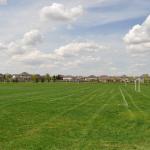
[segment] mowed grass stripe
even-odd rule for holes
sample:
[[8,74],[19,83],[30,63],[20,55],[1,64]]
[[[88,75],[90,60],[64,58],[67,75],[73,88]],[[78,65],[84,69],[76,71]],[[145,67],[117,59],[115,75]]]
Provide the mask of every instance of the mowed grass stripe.
[[[53,117],[49,119],[51,120],[56,119],[58,117],[76,108],[82,104],[78,104],[76,105],[71,108],[70,107],[69,105],[68,108],[68,109],[62,112],[58,111],[60,112],[56,113],[56,117],[55,115],[53,116],[51,116]],[[85,101],[88,96],[90,97],[92,95],[93,91],[92,89],[92,93],[91,91],[89,94],[83,96],[83,98],[81,101],[83,106],[83,101],[82,100],[84,100],[85,98]],[[47,121],[41,124],[38,124],[38,126],[43,127],[43,125],[45,125],[50,121],[45,120]],[[21,126],[24,128],[28,127],[29,129],[30,127],[30,125],[26,125],[28,126],[23,126],[25,127]],[[19,128],[21,128],[20,126]],[[97,90],[97,89],[96,88],[96,90]],[[94,92],[95,92],[96,91],[94,91]],[[32,128],[32,125],[31,126]],[[34,126],[34,128],[35,128],[35,127]]]
[[[26,127],[28,127],[27,125]],[[90,95],[89,94],[89,96],[90,96]],[[60,112],[59,111],[59,113],[60,113]]]
[[[56,118],[55,116],[48,121],[45,122],[39,125],[38,125],[37,129],[34,127],[35,130],[39,130],[39,127],[41,129],[47,126],[48,125],[50,124],[48,123],[55,121],[55,120],[59,120],[60,119],[61,121],[60,117],[62,117],[62,116],[67,114],[71,111],[75,110],[76,109],[80,106],[84,105],[86,103],[83,104],[83,103],[76,106],[71,108],[71,110],[69,107],[69,110],[65,110],[65,111],[58,115],[57,116]],[[82,100],[84,100],[85,98],[85,101],[87,97],[90,96],[90,97],[95,93],[95,89],[94,91],[90,93],[84,97],[83,98]],[[32,128],[31,130],[33,130]],[[93,94],[92,95],[92,93],[93,93]],[[83,101],[81,101],[81,102],[82,102]],[[20,141],[20,138],[19,139]]]
[[[113,94],[113,90],[112,90],[109,92],[105,93],[103,97],[99,97],[99,102],[101,99],[105,99],[106,100],[105,103],[101,104],[101,103],[100,101],[99,108],[96,109],[94,113],[87,122],[87,125],[83,132],[82,138],[80,139],[80,143],[78,148],[80,149],[84,149],[88,148],[89,143],[87,142],[89,137],[89,133],[92,132],[92,131],[94,127],[94,122],[97,117],[98,119],[98,117],[102,111],[103,111],[106,106],[107,108],[107,106],[111,100],[115,95],[115,93],[113,96],[112,92]],[[111,98],[110,95],[108,93],[112,94],[111,95]]]
[[128,108],[128,103],[124,94],[121,88],[121,86],[119,89],[122,97],[123,103],[124,106]]
[[[43,125],[47,124],[47,122],[54,120],[70,112],[71,111],[72,111],[83,105],[84,105],[90,101],[90,99],[91,101],[94,94],[95,92],[96,94],[97,89],[91,89],[91,90],[88,94],[80,95],[79,101],[76,101],[74,104],[74,106],[71,105],[71,107],[69,102],[73,101],[73,99],[66,104],[67,107],[63,110],[65,111],[59,112],[55,115],[57,116],[52,116],[52,118],[48,121],[46,121]],[[90,97],[90,98],[88,101],[87,98]],[[66,98],[65,100],[67,100]]]
[[123,104],[121,105],[125,107],[131,117],[134,117],[134,114],[131,108],[131,104],[130,106],[129,103],[123,90],[121,87],[119,87],[120,93],[122,97]]
[[[138,110],[139,109],[143,112],[150,112],[150,108],[149,110],[150,106],[150,102],[149,104],[150,97],[150,93],[149,92],[149,97],[147,96],[145,96],[145,90],[143,88],[144,86],[145,88],[145,85],[141,85],[141,87],[143,90],[140,92],[135,92],[134,87],[133,85],[130,85],[125,88],[128,93],[129,96],[130,94],[130,99],[133,99],[136,106],[137,108],[138,106]],[[148,88],[150,86],[146,86]]]
[[[56,96],[59,95],[57,96],[61,96],[60,93],[65,93],[65,91],[69,92],[73,92],[71,91],[75,89],[74,88],[76,89],[76,86],[73,84],[69,86],[69,85],[64,86],[64,87],[59,89],[59,92],[57,92],[58,87],[55,87],[53,83],[47,84],[46,85],[48,86],[44,86],[46,87],[41,89],[40,87],[44,84],[40,85],[42,84],[33,84],[32,88],[31,86],[30,89],[26,90],[24,90],[20,92],[18,88],[17,93],[15,89],[15,92],[13,91],[15,87],[16,86],[20,86],[20,84],[18,85],[15,83],[10,84],[14,87],[11,90],[11,95],[9,92],[9,95],[1,95],[3,94],[1,90],[0,97],[0,99],[7,98],[9,98],[13,96],[14,98],[26,96],[34,94],[41,94],[41,93],[45,94],[48,93],[46,92],[51,93]],[[33,91],[33,87],[36,91],[36,92]],[[82,86],[79,86],[79,88],[82,88]],[[36,89],[38,86],[38,90]],[[7,92],[8,88],[7,90],[4,91]],[[25,84],[29,85],[26,83],[25,83]]]
[[[55,119],[54,121],[57,125],[57,123],[60,119],[61,122],[63,120],[61,119],[68,118],[68,116],[72,116],[70,115],[76,113],[79,111],[80,111],[80,107],[82,111],[82,107],[84,106],[84,107],[89,105],[86,105],[87,103],[92,102],[92,103],[95,102],[95,98],[97,97],[101,98],[99,97],[104,97],[105,94],[106,94],[106,90],[104,94],[103,92],[103,94],[98,94],[102,92],[98,90],[96,90],[98,91],[94,94],[93,92],[93,95],[90,96],[90,100],[86,101],[86,104],[85,102],[80,104],[76,107],[76,106],[70,109],[69,108],[69,113],[68,111],[64,112],[66,113],[64,114],[60,117]],[[84,121],[83,117],[82,120],[83,121]],[[79,130],[77,129],[79,132],[80,130],[79,128]],[[68,138],[67,141],[69,140],[70,141]],[[73,121],[72,118],[71,120]],[[57,137],[56,134],[55,136]],[[62,148],[61,146],[60,149]],[[76,123],[78,123],[77,121]]]
[[[28,106],[28,103],[30,104],[29,105],[32,103],[29,103],[30,102],[33,102],[34,105],[34,99],[32,96],[29,100],[25,98],[23,101],[24,102],[23,104],[21,99],[18,103],[12,103],[14,104],[13,105],[17,106],[20,106],[25,105],[25,102]],[[78,90],[77,95],[81,96]],[[8,103],[9,106],[12,107],[11,105],[12,105],[13,104],[11,104]],[[40,96],[43,97],[44,97],[44,95]],[[43,101],[43,99],[40,100]],[[80,89],[79,88],[79,90],[80,90]],[[13,97],[12,98],[13,100]],[[31,99],[31,100],[30,101],[30,99]],[[49,102],[49,99],[48,100]],[[64,100],[65,100],[65,99],[64,98]],[[36,103],[35,102],[35,104],[36,104]],[[17,105],[17,104],[18,104],[19,105]],[[3,106],[3,105],[2,104],[2,106]],[[5,105],[4,104],[4,106],[5,106]],[[36,105],[35,106],[36,108]]]
[[[122,150],[122,149],[126,150],[133,149],[138,149],[142,146],[139,146],[137,141],[140,140],[141,143],[145,141],[145,136],[142,141],[140,137],[138,137],[140,132],[141,133],[142,133],[145,127],[144,128],[139,126],[139,128],[137,124],[141,123],[140,122],[139,118],[138,118],[131,116],[127,109],[123,106],[112,105],[108,105],[108,107],[105,107],[103,112],[102,110],[102,116],[96,119],[95,124],[94,126],[98,128],[95,129],[94,127],[89,137],[90,137],[90,140],[89,140],[91,144],[88,144],[88,148],[85,149],[105,149],[109,150],[118,149]],[[116,96],[114,97],[112,102],[114,103],[118,103],[117,100],[122,99],[122,97],[119,90],[118,91],[117,98]],[[130,144],[130,141],[134,141],[133,143],[131,142]]]
[[139,106],[138,107],[135,101],[129,92],[125,89],[124,90],[125,92],[128,97],[128,98],[130,101],[133,107],[143,115],[144,115],[144,113]]
[[[68,90],[67,92],[67,96],[65,91],[65,95],[54,96],[56,97],[55,98],[50,95],[46,97],[45,94],[47,93],[43,92],[33,92],[35,93],[27,96],[25,93],[24,97],[20,96],[21,95],[23,94],[18,94],[16,99],[16,97],[14,97],[10,99],[9,97],[8,102],[6,102],[6,97],[5,100],[2,102],[6,105],[2,105],[2,104],[1,102],[2,108],[0,109],[4,109],[4,108],[9,106],[11,105],[15,105],[19,103],[19,104],[22,103],[26,103],[39,100],[42,102],[43,100],[43,98],[47,100],[48,98],[48,100],[52,99],[54,99],[50,101],[54,101],[58,99],[62,100],[60,99],[71,97],[77,94],[80,95],[78,94],[83,93],[84,90],[88,90],[89,88],[82,89],[84,88],[81,87],[75,90],[73,89],[69,90],[69,92],[68,94]],[[61,92],[62,93],[64,93],[65,90]],[[55,91],[56,93],[58,92],[56,91]],[[72,93],[71,95],[70,92]],[[68,95],[69,93],[70,95]],[[30,100],[27,100],[28,99]]]
[[[116,145],[118,144],[113,145],[112,142],[116,140],[115,138],[110,141],[111,140],[105,141],[105,137],[104,140],[101,136],[106,134],[106,132],[109,136],[109,129],[107,132],[104,126],[111,128],[111,123],[112,122],[111,118],[107,118],[110,116],[113,116],[113,121],[114,123],[117,122],[117,114],[114,114],[114,112],[118,110],[120,106],[121,105],[117,105],[120,103],[120,98],[123,98],[121,97],[117,97],[120,96],[120,91],[118,91],[118,86],[114,86],[113,89],[114,89],[111,95],[108,95],[107,99],[108,101],[104,103],[104,107],[102,107],[102,111],[101,109],[100,113],[98,109],[99,115],[98,114],[95,116],[92,124],[93,128],[91,128],[90,133],[89,131],[86,137],[85,142],[82,148],[87,149],[91,149],[93,146],[93,149],[117,149]],[[95,133],[95,129],[98,132],[96,136],[95,134],[95,137],[93,137]],[[97,122],[101,122],[102,124],[99,124],[98,126]],[[93,140],[89,139],[89,137],[94,138]],[[103,126],[103,123],[105,122],[105,125]],[[111,113],[112,111],[112,114],[109,114]],[[95,141],[95,142],[93,141],[94,139]],[[110,125],[109,123],[110,120]],[[104,129],[104,131],[103,130],[101,129]],[[104,121],[108,121],[106,122]],[[100,127],[100,131],[99,129]],[[110,110],[110,113],[109,112]]]

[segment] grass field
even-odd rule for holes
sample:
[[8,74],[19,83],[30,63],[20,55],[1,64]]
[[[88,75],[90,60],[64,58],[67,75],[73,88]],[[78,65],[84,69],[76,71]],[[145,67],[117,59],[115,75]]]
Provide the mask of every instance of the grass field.
[[142,85],[142,93],[135,93],[133,85],[109,84],[85,83],[80,84],[74,83],[41,83],[37,84],[31,83],[1,83],[0,86],[0,150],[75,150],[150,150],[150,85]]

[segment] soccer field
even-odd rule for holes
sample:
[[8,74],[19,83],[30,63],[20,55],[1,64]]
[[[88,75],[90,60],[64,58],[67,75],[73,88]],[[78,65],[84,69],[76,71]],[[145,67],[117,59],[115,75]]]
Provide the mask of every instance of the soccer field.
[[134,85],[114,84],[83,83],[80,84],[76,83],[24,83],[1,83],[0,86],[0,150],[135,150],[150,150],[150,85],[141,85],[141,93],[139,93],[134,91]]

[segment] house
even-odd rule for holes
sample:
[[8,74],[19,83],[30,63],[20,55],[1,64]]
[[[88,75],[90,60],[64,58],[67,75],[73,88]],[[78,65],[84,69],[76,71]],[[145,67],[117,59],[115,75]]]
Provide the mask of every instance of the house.
[[22,81],[31,81],[32,77],[33,76],[25,72],[24,72],[20,74],[19,75],[19,79]]
[[2,74],[0,74],[0,82],[3,82],[4,80],[4,75]]
[[70,82],[74,80],[74,77],[72,76],[63,76],[63,81]]
[[32,77],[33,76],[25,72],[24,72],[20,74],[14,74],[12,77],[13,82],[14,81],[23,82],[27,82],[31,81]]
[[98,81],[98,77],[94,76],[95,75],[91,75],[87,77],[85,77],[85,81],[89,82],[92,81]]
[[120,82],[123,83],[127,83],[131,82],[129,77],[125,75],[121,76],[120,77]]
[[103,76],[98,77],[98,81],[102,83],[107,83],[108,81],[108,76],[103,75]]
[[85,77],[81,76],[76,76],[75,79],[76,82],[84,82],[85,81]]
[[150,83],[150,78],[149,74],[144,74],[141,76],[140,77],[143,83]]
[[134,81],[135,81],[139,80],[141,84],[142,83],[145,83],[145,78],[142,76],[138,77],[136,77]]
[[114,76],[109,76],[103,75],[99,77],[98,80],[98,81],[102,83],[106,83],[119,82],[121,80],[119,78]]

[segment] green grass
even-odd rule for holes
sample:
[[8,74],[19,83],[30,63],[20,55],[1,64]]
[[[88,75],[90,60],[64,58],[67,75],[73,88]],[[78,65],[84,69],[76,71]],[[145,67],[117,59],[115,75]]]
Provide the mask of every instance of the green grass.
[[133,85],[109,84],[83,83],[79,84],[75,83],[40,83],[36,84],[32,83],[1,83],[0,86],[0,150],[150,150],[150,85],[142,85],[142,93],[135,93]]

